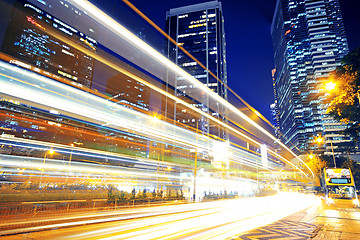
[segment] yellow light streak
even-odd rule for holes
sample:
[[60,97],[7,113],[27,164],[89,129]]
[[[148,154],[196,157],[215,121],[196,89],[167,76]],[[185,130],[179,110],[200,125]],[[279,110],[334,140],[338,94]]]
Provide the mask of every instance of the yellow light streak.
[[[89,2],[84,0],[69,0],[72,4],[80,9],[84,9],[90,15],[91,13],[92,18],[106,26],[114,32],[125,38],[128,42],[142,50],[150,56],[156,59],[160,63],[173,70],[178,74],[188,80],[192,84],[212,98],[223,105],[256,128],[274,141],[280,145],[307,167],[313,177],[315,176],[313,172],[307,164],[294,153],[284,144],[279,141],[279,140],[239,110],[217,94],[212,91],[199,81],[158,52],[133,34],[124,27]],[[203,111],[199,111],[182,100],[178,99],[177,101],[185,106],[189,105],[188,107],[197,112],[203,115]],[[177,99],[166,92],[158,88],[157,91],[175,100]],[[228,126],[210,115],[207,116],[219,124],[229,128]],[[137,77],[136,77],[136,81],[145,82]],[[295,168],[307,175],[299,167]],[[260,146],[262,144],[256,143]],[[147,82],[146,85],[150,85]],[[253,143],[255,141],[251,139]]]
[[[174,100],[186,106],[199,113],[200,114],[205,115],[210,118],[214,121],[223,126],[244,137],[250,141],[260,146],[261,144],[236,130],[231,128],[222,122],[215,118],[203,112],[197,108],[195,108],[183,101],[175,97],[174,97],[166,92],[162,91],[161,89],[157,89],[159,92],[170,97]],[[193,80],[191,76],[186,73],[182,72],[182,70],[177,68],[174,69],[181,72],[177,73],[181,73],[186,77],[190,78],[190,80]],[[127,71],[127,75],[132,76],[138,80],[138,81],[146,84],[146,82],[132,74],[128,72]],[[208,89],[200,83],[198,87],[204,90]],[[303,171],[293,164],[289,162],[291,165],[298,169],[306,175]],[[97,56],[90,52],[88,52],[88,54],[96,57]],[[115,65],[111,63],[107,61],[106,61],[108,64],[113,66]],[[156,87],[148,84],[147,85],[153,88],[155,88]],[[129,110],[125,108],[121,110],[129,111]],[[156,132],[149,132],[147,133],[153,134]],[[105,61],[104,59],[98,59],[100,60]],[[171,66],[176,68],[176,65]],[[221,98],[220,99],[221,101],[225,101]],[[121,69],[120,68],[123,72],[126,70]],[[269,151],[273,154],[275,152]],[[239,112],[241,116],[241,114],[243,113]],[[247,118],[245,115],[243,117]],[[260,126],[256,125],[254,125],[258,127]],[[83,50],[86,51],[86,49]],[[210,93],[212,93],[211,90]]]
[[261,114],[249,104],[230,88],[227,84],[225,85],[223,81],[220,79],[212,72],[208,69],[198,60],[184,48],[182,47],[183,43],[178,43],[167,34],[153,22],[144,14],[132,4],[127,0],[123,0],[123,3],[124,2],[138,14],[152,26],[164,36],[168,39],[182,51],[198,64],[200,66],[205,70],[209,72],[210,75],[216,79],[221,83],[224,84],[229,91],[234,94],[234,96],[238,98],[241,102],[243,102],[246,107],[257,114],[260,118],[270,126],[275,129],[275,127]]
[[[106,240],[125,239],[129,239],[133,240],[138,239],[202,239],[226,239],[232,237],[249,230],[269,224],[301,210],[320,205],[320,201],[317,197],[302,194],[292,193],[281,193],[281,194],[262,198],[219,201],[215,203],[205,203],[189,204],[181,207],[177,206],[152,208],[153,216],[150,216],[148,212],[144,213],[145,218],[128,214],[128,219],[124,218],[122,222],[111,225],[105,226],[98,230],[92,229],[69,236],[75,239],[101,239]],[[166,213],[166,209],[170,209],[175,214],[166,214],[162,215],[159,213]],[[79,225],[76,221],[74,224]]]

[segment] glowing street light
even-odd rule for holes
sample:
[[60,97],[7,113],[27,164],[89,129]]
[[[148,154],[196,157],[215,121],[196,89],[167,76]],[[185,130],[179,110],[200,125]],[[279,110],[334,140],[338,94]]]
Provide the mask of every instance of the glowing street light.
[[319,144],[320,144],[324,142],[324,138],[320,136],[318,136],[315,138],[315,142]]
[[[319,136],[318,135],[315,139],[315,142],[319,144],[323,143],[325,139],[323,137]],[[336,167],[336,161],[335,159],[333,146],[332,141],[333,140],[329,139],[330,141],[331,147],[333,158],[335,169]]]
[[[43,163],[43,167],[45,165],[46,157],[47,156],[47,152],[46,151],[44,156]],[[43,175],[43,171],[41,171],[41,175],[39,183],[39,188],[41,185],[42,177]],[[55,151],[52,149],[51,148],[48,152],[48,154],[52,155],[52,153],[53,155]]]
[[158,115],[154,115],[153,114],[152,119],[154,122],[159,122],[160,120],[160,116]]
[[336,85],[337,84],[333,82],[329,82],[325,84],[325,86],[326,90],[331,91],[335,89]]
[[50,155],[54,154],[55,151],[52,149],[51,149],[47,152],[45,152],[43,164],[44,166],[46,159],[47,153]]

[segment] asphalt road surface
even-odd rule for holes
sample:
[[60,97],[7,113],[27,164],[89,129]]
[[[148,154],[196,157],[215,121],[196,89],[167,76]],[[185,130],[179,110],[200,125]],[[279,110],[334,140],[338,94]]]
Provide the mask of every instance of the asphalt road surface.
[[66,224],[57,224],[46,226],[45,230],[39,231],[35,231],[30,229],[24,230],[24,233],[6,236],[2,236],[2,239],[73,239],[81,240],[102,239],[108,240],[117,239],[193,239],[226,239],[239,234],[277,221],[285,217],[312,206],[319,205],[320,200],[314,196],[294,193],[283,193],[278,195],[265,197],[244,199],[229,200],[213,202],[178,205],[141,208],[129,209],[119,213],[119,216],[113,216],[110,218],[100,218],[95,220],[82,221],[80,220]]

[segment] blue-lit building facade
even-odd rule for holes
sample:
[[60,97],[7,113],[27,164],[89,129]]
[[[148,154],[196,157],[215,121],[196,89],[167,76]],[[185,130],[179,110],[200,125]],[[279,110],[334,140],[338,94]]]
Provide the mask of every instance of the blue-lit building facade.
[[[200,62],[192,59],[188,56],[177,46],[168,41],[167,50],[169,58],[209,88],[225,99],[227,99],[227,80],[225,44],[224,21],[221,2],[214,1],[172,9],[167,12],[166,27],[167,34]],[[224,132],[219,129],[213,129],[205,118],[199,119],[189,116],[182,112],[176,112],[176,107],[174,107],[174,117],[175,121],[192,124],[195,128],[198,124],[198,128],[204,132],[209,132],[224,138]],[[224,112],[222,109],[209,109],[208,99],[205,95],[191,104],[197,107],[217,118],[223,120],[225,119]],[[175,92],[176,96],[181,97],[186,95],[191,97],[195,92],[191,85],[186,84],[181,78],[177,78],[173,87]],[[201,67],[199,62],[203,65]]]
[[348,46],[344,28],[343,21],[338,0],[278,0],[276,6],[271,29],[273,44],[275,68],[273,72],[273,81],[275,92],[276,112],[278,110],[279,130],[282,135],[282,139],[294,152],[301,153],[308,151],[317,151],[323,147],[314,141],[317,136],[325,137],[326,152],[331,152],[331,144],[337,145],[350,139],[338,133],[347,126],[337,122],[325,113],[330,100],[330,94],[324,90],[326,84],[329,80],[329,74],[339,65],[341,60],[348,52]]

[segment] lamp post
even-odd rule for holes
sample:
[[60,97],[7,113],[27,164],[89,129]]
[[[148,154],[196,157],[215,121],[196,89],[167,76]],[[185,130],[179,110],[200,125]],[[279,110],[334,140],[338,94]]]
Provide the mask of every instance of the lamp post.
[[198,120],[196,123],[196,133],[195,131],[196,135],[195,134],[196,138],[196,144],[195,149],[194,166],[194,185],[193,190],[194,188],[193,197],[194,202],[196,202],[196,183],[197,167],[197,153],[198,149],[197,151],[198,135],[197,137],[198,131]]
[[[164,176],[161,177],[160,180],[160,185],[159,182],[159,176],[160,172],[162,175],[165,175],[163,165],[164,167],[164,155],[163,148],[165,147],[162,143],[158,142],[156,145],[157,163],[157,185],[156,187],[158,191],[160,187],[160,191],[162,191],[163,187],[163,184]],[[161,124],[161,115],[154,113],[155,114],[151,116],[151,119],[155,125]],[[151,151],[149,148],[149,158],[151,154]],[[160,163],[160,153],[161,155],[161,166]],[[155,145],[150,144],[150,147]],[[162,125],[161,125],[162,127],[164,126]]]
[[71,150],[69,158],[69,164],[68,164],[70,168],[70,166],[72,158],[74,144],[69,145],[71,146]]
[[[43,165],[42,163],[43,167],[44,167],[46,159],[47,153],[46,151],[45,153],[43,161]],[[41,175],[39,183],[39,188],[41,185],[43,173],[43,170],[41,173]],[[51,149],[47,152],[51,155],[55,152],[53,149]]]
[[334,165],[336,169],[336,160],[335,159],[333,146],[332,141],[333,140],[329,139],[330,141],[332,152],[334,164]]
[[[336,83],[331,81],[325,84],[325,86],[326,90],[330,92],[334,90],[335,90],[336,86]],[[331,146],[331,147],[333,158],[335,169],[336,167],[336,162],[334,154],[333,143],[332,145],[332,140],[329,138]],[[359,92],[357,92],[357,96],[360,103]]]
[[67,174],[65,183],[67,184],[68,182],[68,178],[70,174],[70,172],[69,174],[70,168],[72,157],[74,144],[72,144],[74,143],[70,144],[71,148],[70,157],[69,155],[68,169],[68,173]]
[[[336,167],[336,162],[334,152],[332,141],[330,138],[329,138],[331,146],[332,153],[334,164],[335,169]],[[315,140],[318,144],[322,144],[320,143],[324,142],[324,138],[320,136],[319,136],[315,138]]]

